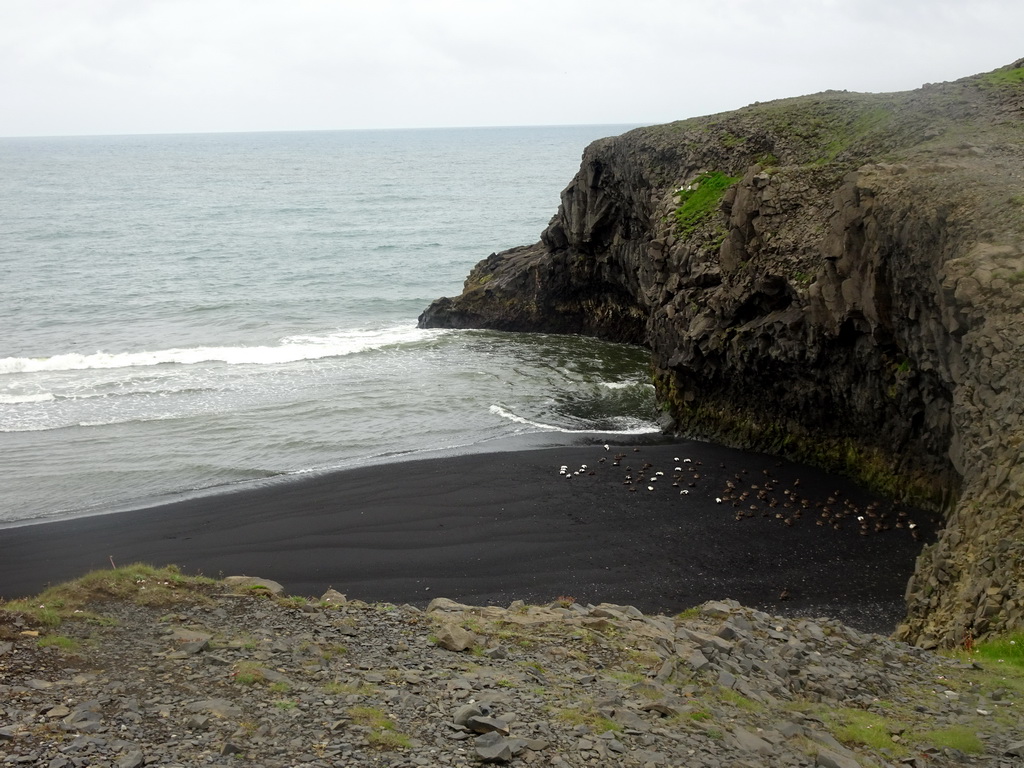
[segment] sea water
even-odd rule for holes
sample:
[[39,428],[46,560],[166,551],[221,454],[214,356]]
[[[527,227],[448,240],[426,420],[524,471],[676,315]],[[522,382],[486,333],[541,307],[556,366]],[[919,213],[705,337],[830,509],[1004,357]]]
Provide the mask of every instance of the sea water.
[[416,317],[435,297],[457,294],[471,266],[492,252],[538,240],[590,141],[626,130],[623,126],[556,127],[0,139],[0,523],[82,514],[150,503],[181,493],[208,492],[275,477],[411,456],[438,449],[464,449],[512,436],[655,432],[654,406],[645,350],[581,337],[417,329]]

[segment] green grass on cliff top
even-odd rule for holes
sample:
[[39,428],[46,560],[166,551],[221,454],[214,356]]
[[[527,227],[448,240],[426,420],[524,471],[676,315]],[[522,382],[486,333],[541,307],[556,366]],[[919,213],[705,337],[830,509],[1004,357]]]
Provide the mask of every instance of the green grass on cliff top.
[[675,213],[676,229],[679,235],[685,237],[693,233],[717,208],[726,190],[740,179],[717,171],[703,174],[679,193],[679,204]]
[[1000,69],[986,74],[981,77],[981,82],[983,86],[994,87],[1014,87],[1024,85],[1024,66],[1011,69]]
[[0,600],[0,610],[21,614],[37,625],[52,627],[59,626],[64,619],[90,617],[85,610],[88,605],[111,600],[122,600],[148,606],[162,606],[205,600],[205,595],[215,583],[212,579],[199,576],[185,576],[176,566],[170,565],[160,569],[140,562],[121,567],[94,571],[75,580],[53,586],[33,598],[5,602]]

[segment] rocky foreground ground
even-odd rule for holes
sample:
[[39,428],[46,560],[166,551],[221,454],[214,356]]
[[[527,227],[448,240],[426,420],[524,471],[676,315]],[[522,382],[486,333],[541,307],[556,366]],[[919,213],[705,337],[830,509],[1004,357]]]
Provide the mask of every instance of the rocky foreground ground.
[[69,766],[464,766],[490,762],[521,766],[828,766],[1024,766],[1024,678],[1016,667],[935,654],[828,620],[777,618],[730,601],[710,602],[675,617],[645,615],[630,606],[576,604],[569,595],[543,606],[472,607],[437,598],[427,609],[348,600],[333,590],[316,600],[281,596],[275,583],[238,577],[218,582],[135,566],[50,591],[33,600],[0,605],[0,765]]

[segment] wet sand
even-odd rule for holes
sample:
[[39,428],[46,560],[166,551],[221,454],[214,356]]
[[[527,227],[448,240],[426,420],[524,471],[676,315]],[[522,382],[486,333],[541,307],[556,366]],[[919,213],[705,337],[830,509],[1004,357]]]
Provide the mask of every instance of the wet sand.
[[[674,613],[709,599],[734,598],[744,604],[783,614],[835,617],[863,630],[890,634],[903,615],[903,593],[916,556],[933,526],[923,514],[893,507],[843,479],[774,458],[703,443],[683,442],[653,445],[585,445],[422,459],[290,479],[254,488],[182,500],[150,508],[0,530],[0,597],[21,597],[95,569],[143,561],[213,576],[244,574],[279,580],[290,594],[317,596],[330,586],[357,599],[422,605],[438,595],[473,604],[507,604],[516,598],[538,603],[569,595],[580,601],[632,604],[646,612]],[[857,516],[872,524],[866,534]]]

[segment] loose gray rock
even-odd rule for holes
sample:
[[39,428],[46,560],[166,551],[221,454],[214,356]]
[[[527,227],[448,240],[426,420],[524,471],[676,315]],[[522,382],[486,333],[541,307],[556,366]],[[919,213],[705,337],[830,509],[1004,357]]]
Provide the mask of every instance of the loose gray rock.
[[861,768],[860,763],[855,759],[841,755],[823,748],[819,750],[816,759],[816,765],[820,768]]
[[461,627],[454,625],[448,624],[438,631],[436,644],[440,647],[453,652],[461,652],[469,649],[478,644],[478,639],[476,635]]
[[1021,741],[1010,744],[1003,753],[1007,756],[1024,757],[1024,741]]
[[510,762],[513,756],[511,745],[497,730],[477,737],[474,742],[474,748],[478,758],[483,762],[504,763]]
[[206,699],[186,704],[186,708],[192,712],[208,712],[218,717],[225,718],[236,718],[242,716],[242,710],[232,702],[225,699]]
[[481,734],[485,734],[494,731],[499,733],[504,736],[509,736],[509,728],[508,723],[503,720],[495,718],[474,715],[467,718],[465,725],[472,730]]
[[332,588],[323,593],[320,598],[320,602],[332,605],[345,605],[348,603],[347,596]]
[[284,587],[276,581],[246,576],[229,576],[222,579],[222,583],[234,591],[238,592],[245,591],[257,591],[264,590],[275,596],[284,594]]
[[453,722],[457,725],[462,726],[466,726],[469,718],[483,716],[483,712],[479,706],[475,704],[466,704],[457,709],[453,717]]
[[117,768],[141,768],[144,764],[144,758],[142,750],[134,750],[120,759],[117,764]]

